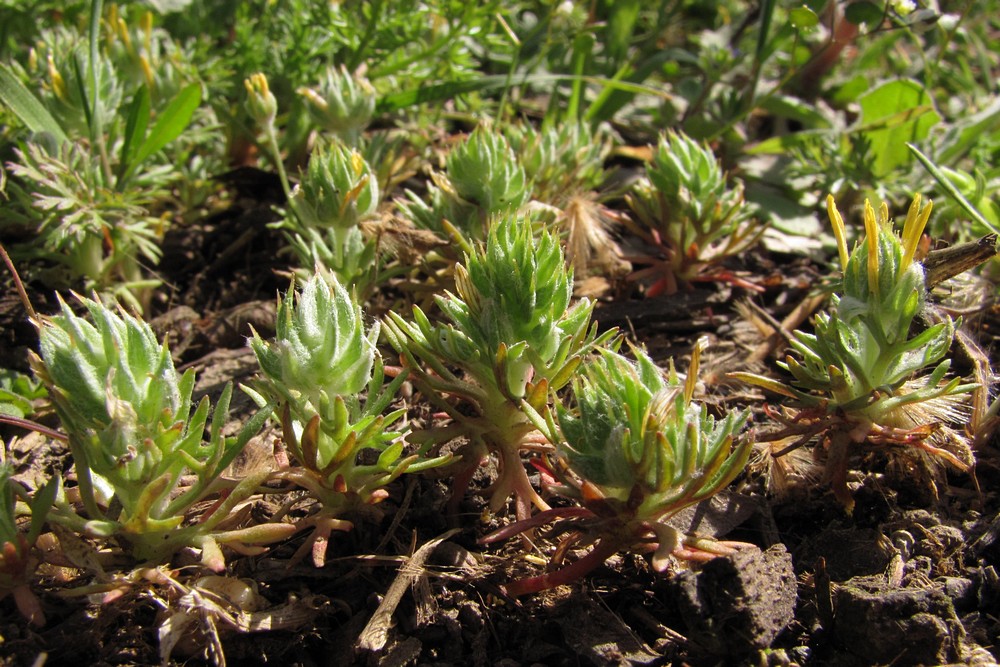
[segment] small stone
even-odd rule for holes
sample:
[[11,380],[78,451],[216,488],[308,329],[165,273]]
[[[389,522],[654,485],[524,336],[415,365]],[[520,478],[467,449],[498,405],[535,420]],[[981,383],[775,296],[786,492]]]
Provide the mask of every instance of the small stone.
[[677,573],[672,582],[680,613],[687,626],[689,640],[705,652],[714,655],[740,655],[769,647],[775,639],[793,620],[797,594],[796,580],[791,558],[782,544],[778,544],[763,552],[755,548],[741,550],[730,556],[716,558],[706,564],[700,573],[685,571]]

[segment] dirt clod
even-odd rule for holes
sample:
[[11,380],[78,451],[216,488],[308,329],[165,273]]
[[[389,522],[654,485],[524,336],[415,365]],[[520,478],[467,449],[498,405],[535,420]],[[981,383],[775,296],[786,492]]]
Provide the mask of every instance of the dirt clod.
[[672,586],[680,613],[687,625],[689,639],[696,649],[718,656],[737,656],[770,646],[774,640],[792,621],[797,598],[796,581],[791,558],[784,546],[779,544],[766,550],[744,549],[731,556],[717,558],[707,563],[701,572],[682,571],[674,578]]
[[836,588],[834,596],[835,610],[834,635],[839,648],[864,660],[866,664],[889,663],[897,665],[944,664],[962,659],[965,632],[944,587],[898,589],[887,586],[881,577],[858,577]]

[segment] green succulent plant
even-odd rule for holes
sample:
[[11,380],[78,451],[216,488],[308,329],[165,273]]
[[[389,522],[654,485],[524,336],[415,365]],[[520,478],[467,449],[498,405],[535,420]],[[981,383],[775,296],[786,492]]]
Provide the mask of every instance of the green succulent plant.
[[655,570],[665,570],[674,556],[696,559],[731,552],[735,544],[684,535],[665,521],[688,506],[709,498],[733,481],[745,468],[752,446],[752,438],[743,433],[750,411],[732,411],[719,420],[693,400],[702,351],[708,344],[703,338],[695,347],[687,376],[683,379],[671,368],[666,376],[644,352],[635,349],[635,363],[610,350],[600,350],[600,354],[583,365],[572,384],[571,405],[555,404],[556,421],[548,417],[548,436],[558,444],[550,471],[563,482],[551,490],[579,501],[583,507],[554,508],[508,526],[482,540],[488,543],[558,520],[559,533],[567,535],[557,549],[557,554],[566,554],[577,542],[593,543],[592,550],[581,559],[547,574],[514,582],[504,588],[509,595],[522,595],[573,581],[592,570],[618,551],[656,544],[652,561]]
[[359,152],[340,143],[335,143],[329,146],[320,145],[312,152],[307,169],[298,186],[293,192],[290,204],[301,226],[308,228],[351,228],[374,215],[379,202],[379,187],[371,168]]
[[342,282],[362,291],[371,284],[376,267],[376,242],[365,237],[360,225],[375,216],[379,200],[378,182],[370,166],[358,151],[339,143],[328,146],[319,145],[312,153],[306,172],[291,194],[288,214],[280,226],[286,230],[300,267],[298,273],[305,281],[318,269],[331,272]]
[[638,218],[628,224],[635,232],[659,251],[660,257],[641,257],[641,262],[652,265],[633,274],[634,279],[657,278],[648,291],[649,295],[675,292],[678,287],[694,280],[725,279],[746,286],[750,285],[721,270],[720,262],[747,250],[758,241],[765,226],[754,218],[744,200],[742,183],[730,188],[725,174],[711,150],[679,132],[669,132],[660,138],[647,171],[647,178],[640,181],[625,199]]
[[[295,529],[289,524],[272,523],[227,531],[220,526],[235,506],[256,491],[266,475],[250,475],[238,483],[226,481],[221,475],[267,418],[269,410],[262,410],[245,424],[236,437],[222,436],[232,391],[231,384],[224,390],[209,420],[209,399],[205,396],[191,413],[195,377],[192,370],[178,376],[166,346],[159,344],[149,325],[120,309],[112,309],[95,300],[77,297],[90,319],[76,315],[65,302],[61,302],[61,314],[39,320],[40,355],[31,355],[32,369],[45,385],[67,436],[78,481],[84,517],[63,498],[57,503],[51,519],[85,535],[115,539],[124,551],[141,561],[164,563],[183,546],[201,549],[203,564],[217,571],[224,567],[220,543],[252,551],[247,545],[268,543],[288,537]],[[227,493],[217,506],[189,523],[199,503],[220,491]],[[192,483],[182,482],[187,475],[194,475]]]
[[933,208],[930,202],[922,208],[919,194],[910,205],[900,236],[895,233],[885,203],[877,213],[867,200],[864,209],[865,238],[849,253],[843,219],[830,195],[826,201],[837,242],[843,276],[836,286],[828,311],[816,315],[814,333],[796,331],[791,342],[794,353],[778,364],[794,376],[790,385],[753,374],[738,373],[733,376],[794,399],[802,407],[786,423],[786,428],[769,437],[782,438],[797,435],[795,447],[819,436],[829,449],[828,468],[836,496],[850,509],[854,503],[845,483],[850,448],[863,442],[917,446],[964,470],[970,466],[950,452],[933,444],[937,422],[957,420],[960,410],[957,397],[977,387],[958,378],[944,379],[950,367],[949,351],[957,324],[947,317],[917,333],[911,334],[915,320],[924,308],[927,296],[923,266],[916,260],[917,247]]
[[[500,457],[501,473],[490,492],[492,510],[497,511],[513,493],[518,517],[526,518],[532,506],[548,508],[530,484],[519,453],[532,446],[531,435],[536,429],[537,413],[547,403],[549,393],[567,385],[584,354],[614,338],[614,330],[598,336],[590,318],[594,304],[584,299],[571,306],[573,279],[557,239],[545,231],[536,236],[529,220],[509,214],[499,219],[490,231],[485,243],[466,256],[464,263],[456,268],[456,293],[436,298],[446,322],[434,323],[415,305],[411,322],[392,312],[386,319],[387,337],[425,396],[451,415],[454,424],[428,436],[447,440],[464,434],[471,442],[462,452],[468,467],[456,480],[454,500],[458,501],[476,467],[490,451]],[[458,405],[444,397],[458,399]]]
[[570,194],[599,189],[605,180],[604,163],[610,152],[612,144],[609,128],[604,124],[593,130],[588,124],[581,122],[546,123],[540,130],[529,124],[509,125],[504,128],[504,135],[525,171],[534,198],[539,201],[559,202]]
[[447,156],[445,172],[432,174],[432,182],[425,198],[408,191],[406,200],[399,202],[405,216],[421,227],[437,232],[456,230],[465,239],[484,240],[493,218],[502,214],[517,211],[529,200],[530,192],[525,170],[519,163],[518,157],[502,134],[481,125],[462,143],[455,147]]
[[427,457],[423,451],[406,454],[403,433],[389,428],[405,414],[401,408],[384,414],[407,376],[403,372],[384,387],[384,368],[376,346],[380,328],[377,322],[366,331],[361,308],[333,276],[315,274],[297,293],[292,286],[278,305],[275,341],[267,342],[255,333],[250,342],[262,370],[262,379],[249,392],[262,405],[277,403],[280,416],[284,443],[299,465],[281,472],[279,476],[307,490],[320,504],[320,510],[301,525],[315,529],[302,549],[312,548],[313,560],[320,567],[324,561],[327,542],[333,530],[349,530],[353,524],[340,518],[351,509],[381,501],[388,495],[384,487],[404,473],[421,471],[447,463],[451,456]]

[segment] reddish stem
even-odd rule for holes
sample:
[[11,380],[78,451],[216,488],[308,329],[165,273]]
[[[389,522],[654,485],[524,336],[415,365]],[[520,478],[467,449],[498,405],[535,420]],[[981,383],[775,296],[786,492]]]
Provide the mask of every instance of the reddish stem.
[[573,582],[581,578],[597,568],[618,551],[618,542],[611,540],[600,540],[586,556],[556,571],[533,577],[517,580],[503,587],[504,592],[512,598],[531,593],[535,593]]
[[594,517],[593,511],[580,507],[567,507],[565,508],[554,508],[540,512],[527,519],[516,521],[493,532],[479,539],[479,544],[488,544],[509,538],[520,533],[542,526],[558,518],[583,517]]

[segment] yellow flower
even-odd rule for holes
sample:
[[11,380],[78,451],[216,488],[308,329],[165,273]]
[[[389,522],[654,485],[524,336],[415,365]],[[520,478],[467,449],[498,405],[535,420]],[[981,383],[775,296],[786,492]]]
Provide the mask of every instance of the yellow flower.
[[[933,202],[928,200],[926,206],[921,208],[922,196],[916,193],[908,210],[903,227],[901,239],[903,254],[895,275],[903,275],[914,260],[917,247],[933,208]],[[887,206],[884,202],[880,205],[877,217],[870,200],[866,199],[863,215],[866,237],[869,241],[867,246],[868,258],[867,268],[869,289],[873,295],[878,293],[879,268],[880,263],[878,238],[881,228],[892,229]],[[832,195],[828,195],[826,202],[828,215],[832,225],[842,269],[846,271],[850,255],[846,239],[845,224]]]
[[903,228],[902,237],[904,252],[899,271],[904,272],[913,261],[916,249],[927,223],[933,207],[933,202],[929,200],[924,208],[920,209],[921,197],[918,193],[914,197],[906,217]]
[[[876,219],[874,210],[869,200],[865,199],[864,220],[867,243],[868,259],[867,265],[869,290],[873,296],[877,296],[879,284],[878,278],[879,274],[879,223]],[[883,224],[888,223],[888,211],[884,201],[880,209],[880,217]]]
[[248,108],[253,118],[264,127],[272,125],[277,113],[277,102],[270,90],[267,78],[262,72],[252,74],[244,83],[248,94]]

